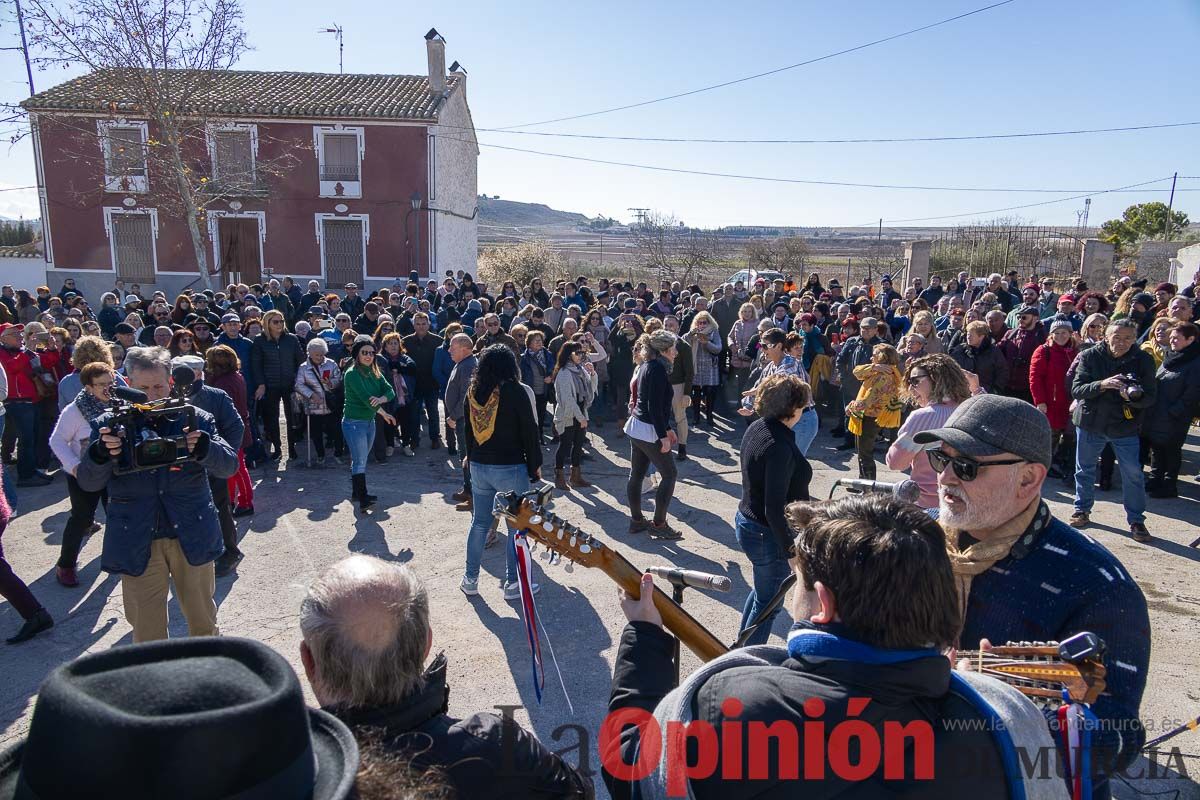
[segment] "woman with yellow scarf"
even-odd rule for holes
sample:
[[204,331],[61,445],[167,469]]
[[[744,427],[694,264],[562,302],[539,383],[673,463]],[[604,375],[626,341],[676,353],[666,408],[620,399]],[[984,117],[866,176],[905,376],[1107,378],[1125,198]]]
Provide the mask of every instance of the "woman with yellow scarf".
[[878,344],[873,349],[870,363],[855,367],[853,371],[854,377],[862,382],[856,398],[847,405],[848,430],[856,436],[860,479],[876,480],[876,467],[873,450],[881,429],[899,426],[902,404],[900,398],[901,377],[898,367],[900,359],[897,350],[889,344]]

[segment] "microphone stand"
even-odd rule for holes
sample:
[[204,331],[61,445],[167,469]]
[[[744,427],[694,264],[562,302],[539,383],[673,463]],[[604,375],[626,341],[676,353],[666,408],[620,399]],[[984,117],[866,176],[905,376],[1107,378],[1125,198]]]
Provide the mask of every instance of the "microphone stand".
[[[679,686],[681,671],[681,641],[677,636],[673,636],[673,653],[672,657],[675,673],[675,686]],[[672,586],[672,600],[681,607],[683,606],[683,596],[686,586],[681,582],[670,581]]]

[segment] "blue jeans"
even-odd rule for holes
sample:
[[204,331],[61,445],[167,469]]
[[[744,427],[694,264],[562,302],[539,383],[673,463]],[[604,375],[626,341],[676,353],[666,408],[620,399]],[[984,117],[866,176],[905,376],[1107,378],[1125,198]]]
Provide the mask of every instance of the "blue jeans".
[[414,425],[414,446],[419,443],[421,428],[421,422],[423,415],[427,420],[427,430],[432,443],[440,438],[440,424],[438,407],[439,393],[435,388],[424,391],[417,390],[408,401],[412,421]]
[[796,444],[802,455],[806,455],[818,432],[819,426],[819,421],[815,406],[806,409],[793,429]]
[[374,419],[368,420],[357,420],[343,417],[342,424],[343,436],[349,448],[351,459],[351,474],[365,474],[367,457],[371,450],[373,443],[376,429]]
[[39,409],[35,403],[27,402],[6,403],[6,412],[7,424],[14,425],[17,440],[18,456],[17,472],[20,479],[32,478],[36,470]]
[[[509,491],[526,492],[530,486],[527,467],[524,463],[512,465],[497,465],[472,462],[470,466],[473,509],[472,522],[468,533],[465,576],[468,581],[477,582],[487,533],[493,520],[493,503],[497,493]],[[505,584],[516,581],[517,577],[515,557],[511,549],[506,546],[506,561]]]
[[[752,587],[745,602],[739,632],[747,627],[774,596],[791,571],[787,561],[787,555],[783,552],[770,528],[750,520],[738,512],[735,517],[735,536],[752,564]],[[767,644],[773,622],[779,611],[778,607],[770,618],[763,622],[745,644],[750,645]]]
[[1144,523],[1146,504],[1144,477],[1139,452],[1140,442],[1138,436],[1111,438],[1076,427],[1077,439],[1076,447],[1077,469],[1075,474],[1076,494],[1074,505],[1075,511],[1081,513],[1090,513],[1094,502],[1097,461],[1106,444],[1111,446],[1116,455],[1121,474],[1123,501],[1128,523]]
[[[11,470],[0,466],[3,471],[3,479],[2,490],[8,502],[10,509],[15,513],[17,506],[17,496],[15,487],[15,483],[12,478]],[[6,415],[0,415],[0,437],[2,437],[5,425]]]

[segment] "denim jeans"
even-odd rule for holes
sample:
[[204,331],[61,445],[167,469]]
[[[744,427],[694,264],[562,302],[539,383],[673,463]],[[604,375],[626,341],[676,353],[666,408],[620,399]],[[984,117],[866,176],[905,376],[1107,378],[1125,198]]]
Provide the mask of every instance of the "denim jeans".
[[417,390],[407,403],[411,406],[411,418],[414,423],[414,446],[420,441],[421,421],[423,417],[427,420],[426,424],[431,443],[440,439],[440,422],[438,406],[438,392],[435,388],[423,391]]
[[34,475],[36,468],[39,409],[35,403],[25,402],[12,402],[6,404],[6,414],[7,424],[14,426],[17,440],[18,456],[17,470],[19,479],[27,479]]
[[[472,522],[468,533],[465,576],[468,581],[477,581],[487,534],[493,519],[493,503],[497,493],[509,491],[527,492],[530,485],[526,464],[502,465],[474,463],[470,465],[473,508]],[[512,550],[506,546],[506,567],[504,584],[516,581],[516,562]]]
[[1145,522],[1146,497],[1143,474],[1139,451],[1140,441],[1138,436],[1111,438],[1078,428],[1076,449],[1077,469],[1075,474],[1076,492],[1074,507],[1076,512],[1090,513],[1094,503],[1096,471],[1097,460],[1106,444],[1112,447],[1121,471],[1123,501],[1128,524]]
[[818,432],[819,426],[819,421],[815,406],[806,409],[793,429],[796,444],[802,455],[806,455]]
[[375,434],[375,420],[357,420],[343,417],[342,424],[343,436],[350,450],[351,462],[351,474],[365,474],[367,457],[371,450]]
[[[790,572],[786,554],[781,550],[773,532],[769,528],[747,518],[738,512],[735,517],[735,536],[752,564],[752,587],[745,602],[739,632],[745,629],[775,595]],[[746,645],[767,644],[773,622],[779,611],[778,607],[768,620],[764,621],[747,641]]]

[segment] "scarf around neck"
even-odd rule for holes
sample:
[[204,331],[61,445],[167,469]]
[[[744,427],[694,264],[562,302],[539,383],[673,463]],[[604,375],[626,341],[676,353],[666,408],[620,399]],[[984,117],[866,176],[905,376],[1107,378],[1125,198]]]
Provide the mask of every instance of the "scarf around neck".
[[474,393],[469,394],[468,401],[470,420],[476,443],[480,445],[484,444],[494,435],[498,411],[500,390],[498,385],[492,392],[485,403],[481,404],[477,402]]
[[987,539],[975,542],[965,549],[959,549],[960,531],[943,526],[947,537],[947,550],[959,595],[960,614],[964,618],[973,578],[991,569],[994,565],[1008,556],[1016,543],[1026,531],[1044,505],[1039,497],[1034,499],[1024,510],[991,532]]
[[107,405],[95,397],[85,389],[82,389],[74,399],[74,403],[86,421],[91,422],[107,411]]

